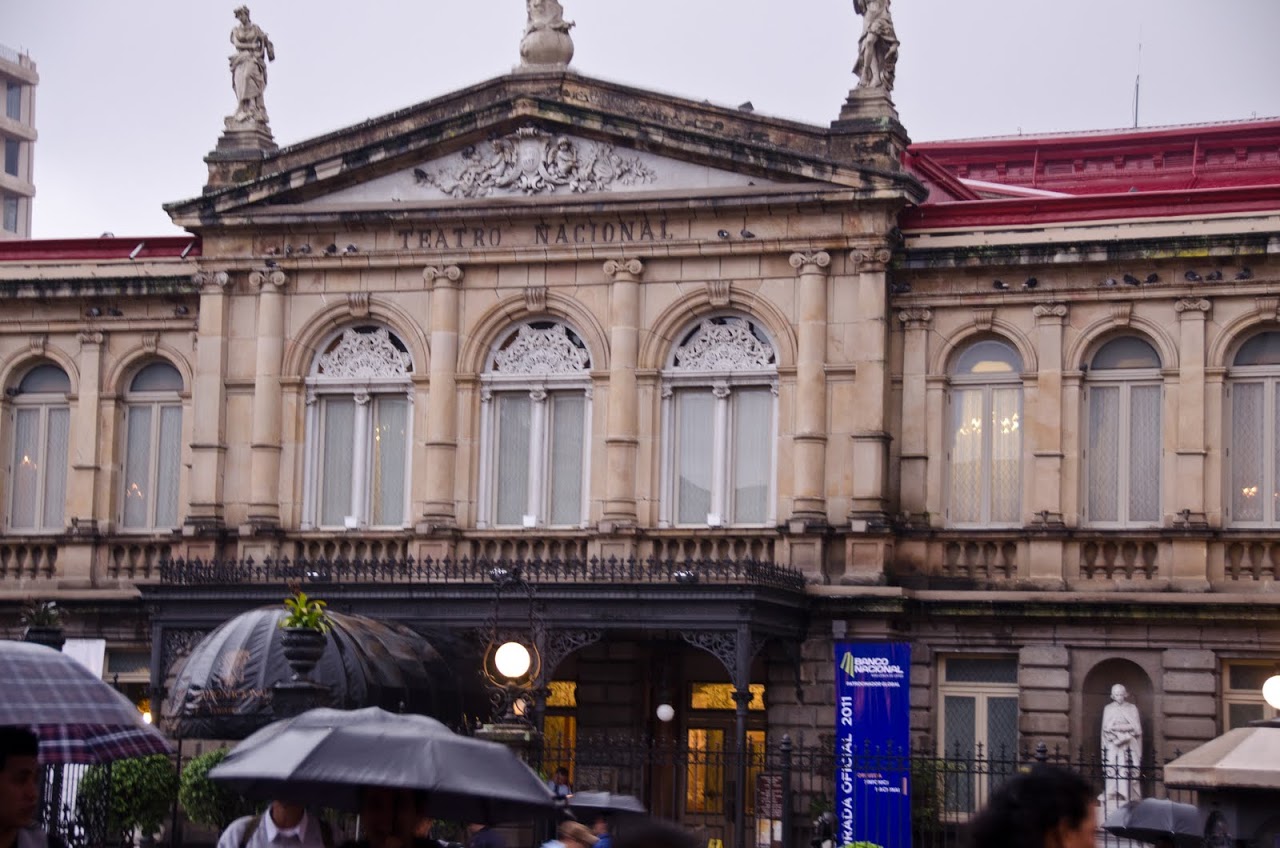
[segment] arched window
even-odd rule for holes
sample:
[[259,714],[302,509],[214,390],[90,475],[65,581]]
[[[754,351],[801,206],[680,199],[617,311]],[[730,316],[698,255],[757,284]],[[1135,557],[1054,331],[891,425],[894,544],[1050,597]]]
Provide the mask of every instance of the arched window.
[[955,358],[950,377],[950,419],[948,455],[949,480],[947,518],[949,524],[959,526],[1010,526],[1019,524],[1021,519],[1022,397],[1021,371],[1023,366],[1019,353],[1006,341],[987,339],[970,344]]
[[759,324],[747,317],[719,316],[704,319],[683,334],[663,374],[664,452],[661,520],[664,526],[771,525],[775,515],[774,481],[776,476],[777,358],[775,347]]
[[1230,524],[1248,526],[1275,526],[1280,523],[1280,434],[1277,429],[1277,420],[1280,415],[1280,394],[1276,391],[1280,380],[1280,332],[1270,331],[1255,335],[1243,344],[1234,357],[1227,387],[1230,428],[1229,456],[1230,488],[1227,506]]
[[304,528],[348,529],[367,528],[401,528],[407,524],[413,365],[405,344],[384,326],[361,326],[346,329],[328,341],[315,361],[307,381],[306,460],[304,467]]
[[65,500],[68,463],[69,411],[67,396],[71,388],[69,378],[63,370],[51,364],[41,364],[29,370],[9,392],[13,399],[12,423],[13,445],[8,525],[12,531],[57,532],[64,529]]
[[591,356],[580,336],[567,325],[550,319],[523,323],[506,334],[492,350],[482,378],[482,486],[479,515],[480,527],[578,527],[587,521]]
[[177,528],[179,521],[179,478],[181,458],[182,408],[180,394],[183,388],[182,376],[169,362],[157,361],[143,367],[133,376],[126,393],[126,438],[121,515],[121,526],[131,530],[156,530]]
[[1083,453],[1087,468],[1086,520],[1091,524],[1105,526],[1148,526],[1158,524],[1161,518],[1162,396],[1159,353],[1146,341],[1131,335],[1107,341],[1094,355],[1087,372],[1085,400],[1088,412],[1088,440]]

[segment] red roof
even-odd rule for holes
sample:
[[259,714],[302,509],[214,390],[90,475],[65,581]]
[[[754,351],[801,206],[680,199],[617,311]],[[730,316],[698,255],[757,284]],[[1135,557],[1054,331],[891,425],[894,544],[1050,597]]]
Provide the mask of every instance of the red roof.
[[116,237],[64,239],[20,240],[0,240],[0,262],[21,261],[69,261],[181,259],[201,256],[201,243],[199,236],[182,236],[120,238]]

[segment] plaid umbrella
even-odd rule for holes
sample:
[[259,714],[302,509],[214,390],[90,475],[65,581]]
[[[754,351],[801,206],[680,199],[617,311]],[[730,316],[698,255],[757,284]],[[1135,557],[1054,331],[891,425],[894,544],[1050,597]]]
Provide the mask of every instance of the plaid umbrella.
[[129,700],[74,659],[50,648],[25,642],[0,641],[0,678],[4,687],[4,696],[0,700],[0,725],[28,726],[40,736],[40,761],[46,764],[101,763],[132,757],[170,753],[169,743],[145,721]]

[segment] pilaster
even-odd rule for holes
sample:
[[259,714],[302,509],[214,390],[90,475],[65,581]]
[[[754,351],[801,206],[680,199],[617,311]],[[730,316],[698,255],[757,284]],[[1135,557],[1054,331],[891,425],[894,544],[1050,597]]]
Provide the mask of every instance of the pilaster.
[[455,483],[457,455],[457,366],[459,323],[459,289],[465,272],[457,265],[429,266],[423,270],[423,279],[431,290],[430,311],[430,400],[426,412],[426,497],[422,519],[428,531],[440,528],[453,528],[457,526]]
[[888,402],[887,339],[887,291],[886,268],[892,254],[886,247],[852,250],[849,259],[857,271],[857,313],[852,354],[857,375],[852,433],[853,447],[853,486],[850,515],[855,531],[887,527],[888,485],[888,450],[891,439],[885,412]]
[[1063,406],[1063,328],[1069,319],[1069,307],[1066,303],[1048,302],[1035,305],[1033,309],[1036,331],[1039,366],[1034,406],[1024,418],[1027,429],[1024,435],[1033,458],[1032,473],[1035,483],[1031,487],[1028,511],[1045,517],[1045,523],[1062,523]]
[[100,481],[100,461],[103,442],[100,424],[102,367],[106,334],[100,331],[79,332],[80,352],[78,363],[80,371],[75,413],[70,433],[73,450],[67,498],[68,523],[73,535],[93,535],[101,522],[108,519],[101,514],[96,496]]
[[639,284],[644,268],[639,259],[611,260],[604,262],[603,271],[611,280],[610,305],[610,366],[606,421],[606,443],[607,481],[601,528],[605,532],[634,527],[637,521],[636,498],[636,476],[638,441],[638,390],[636,376],[638,360]]
[[284,310],[283,290],[287,284],[287,276],[282,270],[252,272],[249,277],[250,286],[258,290],[256,356],[252,428],[249,523],[254,530],[279,527],[280,522],[279,496],[280,478],[282,392],[280,381],[283,354]]
[[192,387],[192,465],[189,477],[190,505],[184,531],[188,536],[222,529],[224,520],[225,434],[225,385],[227,367],[229,296],[233,281],[226,271],[197,273],[194,278],[200,292],[195,374]]
[[1165,490],[1172,493],[1175,500],[1167,505],[1166,512],[1178,513],[1185,510],[1191,519],[1204,524],[1206,473],[1205,465],[1206,447],[1206,342],[1206,322],[1211,310],[1211,303],[1207,298],[1181,298],[1174,304],[1178,319],[1179,342],[1178,401],[1176,408],[1176,456],[1175,481]]
[[828,287],[827,270],[831,260],[828,252],[819,251],[811,253],[793,253],[788,261],[798,274],[798,353],[796,371],[793,483],[794,503],[792,514],[793,532],[813,525],[825,526],[827,522],[825,475],[827,434],[827,393],[825,367],[828,342]]
[[927,402],[928,338],[933,318],[933,311],[926,307],[914,307],[899,311],[897,317],[904,330],[903,388],[902,393],[904,407],[901,412],[900,478],[900,505],[902,511],[914,516],[928,511],[928,463],[927,424],[929,416],[917,408],[907,409],[906,405]]

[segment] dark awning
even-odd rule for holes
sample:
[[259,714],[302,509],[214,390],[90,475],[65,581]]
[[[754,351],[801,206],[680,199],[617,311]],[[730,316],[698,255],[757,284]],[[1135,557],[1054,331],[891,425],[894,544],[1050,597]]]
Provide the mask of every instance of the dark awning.
[[[273,686],[292,680],[293,672],[284,658],[279,623],[286,612],[278,606],[249,611],[230,619],[199,642],[179,668],[164,704],[164,729],[182,738],[241,739],[279,718],[273,710]],[[327,705],[341,710],[377,706],[389,711],[428,715],[454,727],[462,725],[472,699],[467,697],[466,674],[458,675],[427,639],[405,626],[360,616],[330,613],[331,629],[325,651],[310,677],[330,689]]]

